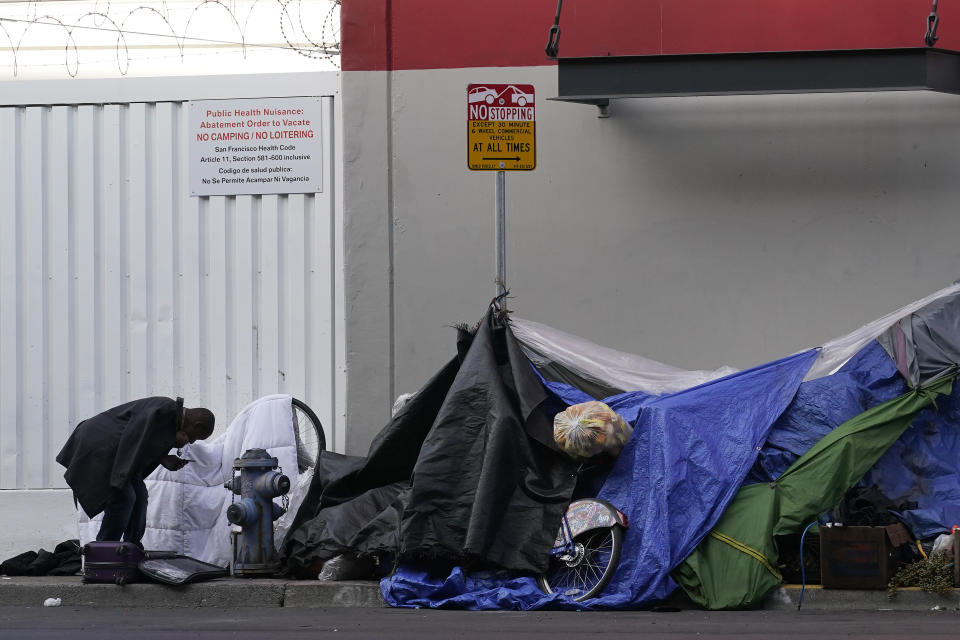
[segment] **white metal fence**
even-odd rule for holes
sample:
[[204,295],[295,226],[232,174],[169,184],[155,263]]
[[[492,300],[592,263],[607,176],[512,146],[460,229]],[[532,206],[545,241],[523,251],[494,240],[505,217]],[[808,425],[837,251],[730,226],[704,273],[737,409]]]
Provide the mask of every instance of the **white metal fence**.
[[[15,83],[0,87],[0,254],[0,489],[64,487],[55,455],[78,421],[121,402],[149,395],[184,396],[187,406],[207,406],[217,414],[218,432],[251,400],[270,393],[290,393],[311,405],[323,422],[331,448],[341,448],[343,423],[342,274],[337,137],[339,114],[337,73],[244,77]],[[187,99],[305,96],[324,96],[324,192],[313,195],[189,197],[187,157]]]

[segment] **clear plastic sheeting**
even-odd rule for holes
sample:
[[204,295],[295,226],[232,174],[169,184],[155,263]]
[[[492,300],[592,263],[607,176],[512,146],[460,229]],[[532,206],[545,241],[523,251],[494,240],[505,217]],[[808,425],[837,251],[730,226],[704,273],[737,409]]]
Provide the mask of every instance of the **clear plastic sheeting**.
[[303,472],[298,474],[296,482],[291,485],[291,489],[288,493],[288,507],[286,511],[276,522],[274,528],[274,545],[279,552],[283,540],[287,532],[292,525],[298,510],[309,490],[314,474],[314,467],[311,466]]
[[[533,321],[511,317],[511,327],[526,355],[545,378],[566,383],[599,399],[627,391],[640,391],[659,396],[684,390],[735,373],[736,369],[726,366],[713,370],[685,370],[636,355],[600,346],[585,339]],[[881,337],[899,321],[933,303],[960,294],[960,283],[955,283],[873,321],[849,333],[822,345],[817,359],[804,380],[808,381],[833,374],[872,341]]]
[[869,323],[850,333],[824,344],[821,348],[819,356],[804,380],[811,380],[830,375],[839,370],[843,365],[872,341],[878,338],[901,319],[940,299],[955,295],[960,291],[960,283],[956,283],[912,303]]
[[725,366],[712,371],[688,371],[636,355],[601,346],[582,338],[536,322],[511,316],[511,327],[525,354],[544,376],[564,382],[588,393],[595,398],[608,397],[626,391],[639,391],[658,396],[683,390],[738,372],[733,368]]

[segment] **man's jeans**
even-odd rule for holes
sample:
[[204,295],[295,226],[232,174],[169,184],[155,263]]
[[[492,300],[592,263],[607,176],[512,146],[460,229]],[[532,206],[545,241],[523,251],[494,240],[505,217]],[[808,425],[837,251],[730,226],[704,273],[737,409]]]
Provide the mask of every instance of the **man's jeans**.
[[105,506],[101,527],[96,537],[96,541],[117,541],[122,540],[139,545],[145,532],[148,497],[147,489],[142,478],[136,477],[120,490],[115,490],[113,495]]

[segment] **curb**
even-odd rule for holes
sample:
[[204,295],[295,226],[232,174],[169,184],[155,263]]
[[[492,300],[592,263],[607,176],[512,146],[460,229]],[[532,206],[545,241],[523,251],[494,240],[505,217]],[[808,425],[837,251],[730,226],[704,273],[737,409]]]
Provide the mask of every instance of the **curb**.
[[255,607],[263,608],[278,607],[357,607],[361,608],[386,607],[377,581],[332,582],[318,581],[290,581],[271,579],[221,579],[180,586],[172,586],[154,583],[142,583],[130,584],[122,587],[110,584],[84,584],[79,576],[64,577],[16,577],[0,581],[0,606],[42,606],[46,598],[61,598],[61,606],[150,608]]
[[[864,590],[824,589],[819,585],[808,585],[804,591],[801,611],[921,611],[942,610],[955,611],[960,609],[960,589],[954,589],[946,594],[941,595],[925,592],[916,587],[900,588],[894,598],[888,598],[886,590]],[[783,585],[772,592],[764,603],[763,610],[797,611],[797,604],[800,600],[801,585]]]
[[[176,587],[155,583],[137,583],[121,587],[110,584],[83,584],[79,576],[64,577],[15,577],[0,579],[0,607],[41,607],[47,598],[61,598],[61,606],[85,607],[160,608],[275,608],[387,608],[377,581],[353,581],[335,582],[314,580],[292,581],[277,579],[245,579],[227,578]],[[960,588],[941,596],[924,592],[918,588],[902,588],[893,599],[888,599],[886,590],[859,590],[825,589],[818,585],[809,585],[803,592],[802,611],[960,611]],[[801,592],[801,585],[783,585],[770,594],[761,609],[774,611],[796,611]],[[672,595],[665,604],[681,609],[698,610],[682,593]]]

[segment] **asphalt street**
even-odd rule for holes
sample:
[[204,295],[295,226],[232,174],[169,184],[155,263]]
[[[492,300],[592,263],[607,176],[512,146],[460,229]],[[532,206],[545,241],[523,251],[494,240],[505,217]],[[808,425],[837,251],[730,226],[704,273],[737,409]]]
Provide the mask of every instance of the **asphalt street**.
[[392,640],[448,638],[459,640],[502,638],[563,638],[610,637],[751,639],[788,638],[957,638],[960,627],[960,614],[955,610],[920,612],[860,611],[839,613],[764,611],[738,612],[679,611],[675,612],[492,612],[488,613],[362,608],[319,609],[252,608],[240,609],[164,609],[0,607],[0,638],[69,640],[98,638],[107,640],[190,639],[291,640],[325,638],[388,638]]

